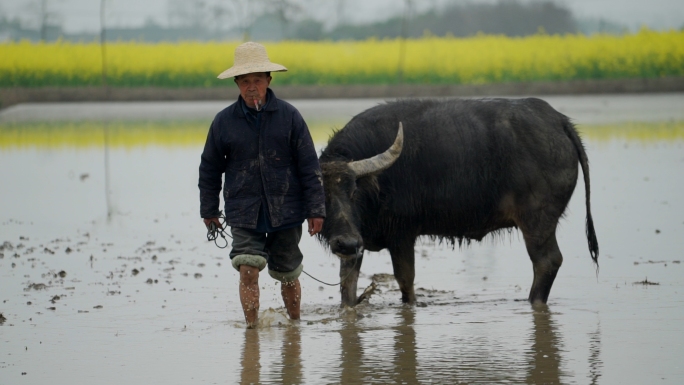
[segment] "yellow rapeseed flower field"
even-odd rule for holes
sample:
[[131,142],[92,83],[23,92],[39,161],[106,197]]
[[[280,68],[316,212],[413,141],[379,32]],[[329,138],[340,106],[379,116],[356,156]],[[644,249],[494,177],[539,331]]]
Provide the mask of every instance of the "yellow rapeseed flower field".
[[[638,33],[620,36],[608,35],[537,35],[519,38],[485,35],[466,38],[436,37],[403,40],[395,39],[330,42],[290,41],[265,43],[272,61],[285,65],[290,71],[274,76],[276,84],[392,84],[400,82],[414,84],[474,84],[527,81],[628,78],[649,78],[684,75],[684,31],[659,32],[643,30]],[[103,52],[98,44],[61,42],[48,44],[40,43],[19,42],[0,44],[0,87],[27,86],[78,86],[102,84],[104,67],[108,86],[212,87],[226,84],[215,76],[232,64],[233,51],[239,42],[192,42],[151,44],[135,42],[107,43]]]

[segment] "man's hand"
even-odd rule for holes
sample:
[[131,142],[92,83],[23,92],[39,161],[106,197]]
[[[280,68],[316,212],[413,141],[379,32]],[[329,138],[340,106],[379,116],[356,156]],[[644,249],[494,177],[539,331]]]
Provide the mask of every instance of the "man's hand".
[[215,224],[216,228],[221,229],[223,228],[219,220],[219,218],[203,218],[204,223],[208,230],[210,228],[210,224],[213,223]]
[[308,231],[311,237],[319,233],[322,229],[322,227],[324,222],[324,218],[320,218],[319,217],[315,218],[309,218],[307,219],[308,225]]

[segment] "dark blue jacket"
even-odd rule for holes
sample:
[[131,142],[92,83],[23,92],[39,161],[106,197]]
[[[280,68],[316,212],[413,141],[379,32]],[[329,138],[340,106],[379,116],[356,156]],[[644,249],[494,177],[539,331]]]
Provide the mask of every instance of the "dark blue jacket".
[[240,99],[216,115],[209,130],[199,169],[200,213],[203,218],[218,217],[219,210],[222,174],[226,173],[223,194],[225,205],[225,213],[228,226],[255,229],[263,195],[268,206],[271,225],[277,227],[295,222],[301,223],[306,218],[325,217],[325,200],[320,167],[312,139],[307,126],[299,112],[290,104],[277,98],[270,88],[258,128],[249,124],[240,105]]

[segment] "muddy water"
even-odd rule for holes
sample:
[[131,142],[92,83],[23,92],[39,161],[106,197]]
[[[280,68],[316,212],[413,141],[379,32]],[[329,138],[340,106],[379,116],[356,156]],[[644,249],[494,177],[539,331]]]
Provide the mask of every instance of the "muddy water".
[[[275,383],[335,384],[340,383],[566,383],[589,384],[643,383],[684,384],[684,266],[684,94],[545,98],[574,119],[583,133],[591,164],[592,208],[601,250],[599,274],[589,258],[584,231],[585,204],[581,180],[557,235],[565,259],[546,308],[533,308],[525,301],[532,279],[531,265],[519,235],[514,232],[459,248],[423,240],[416,245],[416,283],[419,305],[402,307],[386,252],[368,254],[363,263],[360,290],[375,282],[379,286],[368,302],[351,309],[340,309],[338,290],[302,276],[302,321],[294,324],[287,320],[276,283],[262,273],[260,328],[245,331],[237,293],[237,273],[231,268],[227,253],[205,240],[205,232],[197,214],[197,166],[208,122],[223,103],[20,105],[0,113],[0,384]],[[309,122],[317,142],[323,146],[332,127],[341,127],[353,114],[375,104],[378,100],[294,101]],[[302,239],[306,272],[331,283],[337,280],[338,261],[312,238]]]

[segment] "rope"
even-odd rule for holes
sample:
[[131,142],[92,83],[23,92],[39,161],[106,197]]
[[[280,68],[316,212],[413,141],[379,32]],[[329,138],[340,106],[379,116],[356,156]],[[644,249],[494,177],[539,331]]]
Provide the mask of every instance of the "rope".
[[[211,222],[208,227],[207,238],[208,241],[213,241],[218,248],[223,249],[228,246],[228,242],[226,236],[230,237],[232,240],[232,236],[228,234],[225,230],[226,226],[226,219],[222,212],[220,212],[219,217],[219,221],[221,224],[221,228],[218,228],[215,223]],[[218,240],[219,235],[225,243],[223,246],[219,245]]]
[[[226,225],[226,219],[222,212],[220,212],[219,217],[219,221],[221,225],[221,228],[217,227],[215,223],[210,223],[208,227],[207,238],[208,241],[213,241],[217,247],[221,249],[225,249],[228,245],[228,240],[226,239],[226,235],[232,239],[232,236],[225,231]],[[301,271],[305,274],[316,281],[325,285],[332,286],[336,286],[341,285],[341,283],[349,277],[354,270],[359,259],[355,257],[354,264],[345,278],[340,281],[340,282],[333,284],[322,281],[314,277],[305,271],[303,270]],[[225,243],[223,246],[219,245],[218,241],[219,235]]]
[[341,283],[349,277],[354,270],[355,266],[358,261],[358,257],[354,260],[354,264],[352,268],[349,272],[346,277],[339,282],[334,284],[327,283],[320,280],[314,277],[305,271],[303,269],[302,272],[311,278],[320,283],[330,286],[336,286],[341,285]]

